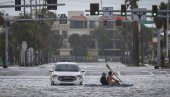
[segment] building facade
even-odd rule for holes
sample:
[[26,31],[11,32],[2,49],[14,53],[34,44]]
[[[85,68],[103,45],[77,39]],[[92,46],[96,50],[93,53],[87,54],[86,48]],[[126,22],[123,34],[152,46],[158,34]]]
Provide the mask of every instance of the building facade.
[[[70,43],[69,45],[68,38],[73,34],[77,34],[81,35],[85,34],[89,35],[89,34],[100,26],[104,26],[104,20],[108,18],[109,17],[99,16],[94,16],[84,15],[84,12],[82,11],[70,11],[69,10],[67,20],[68,18],[67,24],[60,24],[60,22],[58,20],[60,16],[59,14],[56,21],[55,21],[53,26],[51,30],[58,34],[62,35],[63,39],[64,37],[63,44],[62,48],[58,49],[60,50],[60,56],[70,56],[70,53],[72,49],[70,47]],[[107,25],[104,27],[108,30],[110,39],[110,45],[105,49],[107,56],[109,56],[114,57],[119,59],[121,55],[121,47],[122,47],[120,35],[121,31],[120,30],[116,28],[116,24],[115,19],[117,16],[113,16],[111,20],[110,18],[107,22]],[[99,51],[96,43],[94,40],[94,48],[92,48],[88,49],[88,54],[92,55],[93,56],[99,56],[100,50]]]

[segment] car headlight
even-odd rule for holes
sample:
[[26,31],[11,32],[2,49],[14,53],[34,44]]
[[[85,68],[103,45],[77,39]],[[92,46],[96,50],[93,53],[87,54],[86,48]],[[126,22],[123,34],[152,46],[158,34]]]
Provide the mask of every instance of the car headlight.
[[82,75],[78,75],[76,76],[80,79],[82,79]]
[[58,76],[59,75],[52,75],[52,78],[54,78]]

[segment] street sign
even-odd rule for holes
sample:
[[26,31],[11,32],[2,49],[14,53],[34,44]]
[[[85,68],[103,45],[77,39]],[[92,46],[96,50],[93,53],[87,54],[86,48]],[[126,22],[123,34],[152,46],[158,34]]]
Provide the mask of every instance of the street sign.
[[60,24],[67,24],[67,18],[66,14],[61,14],[60,19]]
[[140,23],[145,24],[153,24],[155,22],[151,20],[148,21],[144,20],[145,21],[140,21]]
[[138,9],[134,9],[132,10],[137,12],[133,12],[133,16],[132,14],[133,17],[134,22],[135,21],[139,21],[144,20],[146,21],[146,13],[147,9],[145,8],[136,8]]
[[108,17],[110,18],[108,19],[112,19],[113,15],[113,7],[103,7],[103,10],[106,11],[111,11],[109,12],[103,12],[103,16]]

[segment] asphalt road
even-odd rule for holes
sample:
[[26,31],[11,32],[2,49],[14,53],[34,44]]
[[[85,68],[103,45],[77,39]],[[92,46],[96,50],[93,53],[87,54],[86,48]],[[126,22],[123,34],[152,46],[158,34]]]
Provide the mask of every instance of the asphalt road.
[[169,97],[170,93],[169,94],[170,88],[170,70],[168,69],[155,69],[151,66],[143,67],[128,67],[120,63],[116,63],[112,62],[114,63],[109,63],[109,64],[113,70],[122,81],[127,84],[133,84],[133,86],[131,87],[115,87],[101,86],[99,80],[102,72],[106,72],[110,71],[106,68],[105,63],[80,63],[80,67],[84,70],[86,71],[84,75],[84,86],[51,86],[50,83],[49,77],[50,73],[48,71],[53,68],[54,63],[47,64],[41,65],[37,67],[10,67],[6,69],[0,67],[0,97],[105,97],[159,97]]

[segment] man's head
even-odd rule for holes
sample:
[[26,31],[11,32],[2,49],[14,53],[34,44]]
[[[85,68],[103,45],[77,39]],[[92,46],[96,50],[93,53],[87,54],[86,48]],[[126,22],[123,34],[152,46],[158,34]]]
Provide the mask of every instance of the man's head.
[[110,77],[112,75],[112,71],[109,71],[108,74]]
[[104,71],[102,74],[103,77],[106,77],[106,73]]

